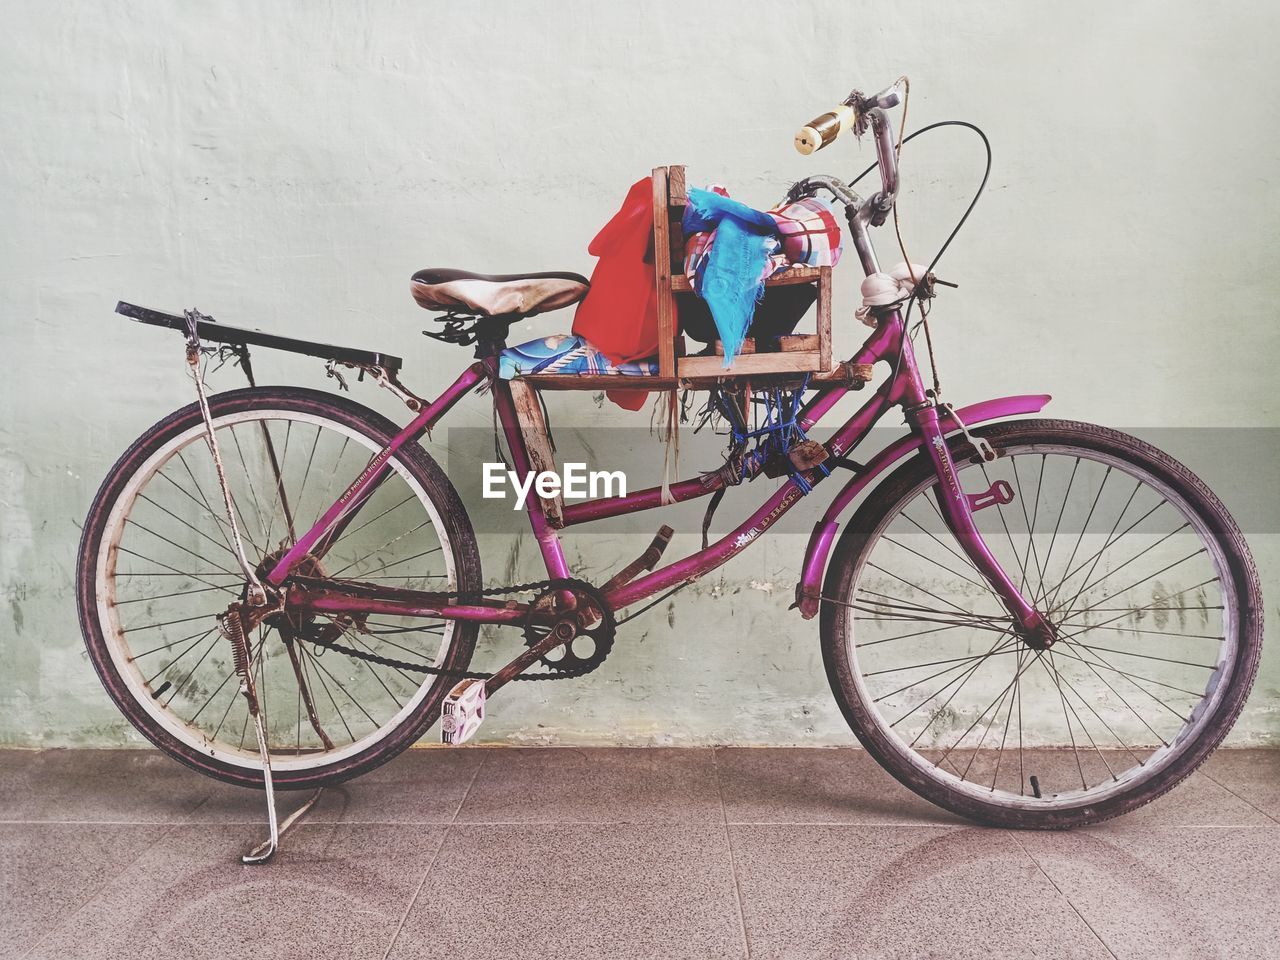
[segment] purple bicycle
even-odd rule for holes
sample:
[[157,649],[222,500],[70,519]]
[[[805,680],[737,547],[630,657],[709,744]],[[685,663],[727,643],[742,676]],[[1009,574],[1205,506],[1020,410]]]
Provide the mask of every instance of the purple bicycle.
[[[488,390],[515,474],[536,472],[510,382],[497,375],[511,325],[574,299],[575,275],[488,276],[439,270],[419,275],[420,285],[466,281],[490,304],[522,290],[519,309],[479,308],[448,318],[453,341],[474,346],[475,360],[432,401],[402,385],[399,358],[227,327],[191,311],[179,317],[121,303],[126,316],[183,331],[199,398],[146,431],[111,469],[88,514],[77,567],[79,616],[92,663],[123,714],[156,746],[204,775],[251,787],[315,788],[357,776],[396,756],[440,720],[446,742],[464,741],[483,717],[485,699],[512,680],[579,678],[602,664],[628,612],[706,574],[758,542],[814,488],[841,471],[848,477],[812,530],[794,599],[800,618],[817,619],[830,688],[855,735],[886,770],[921,796],[971,819],[1010,827],[1065,828],[1111,818],[1151,801],[1190,774],[1223,739],[1244,705],[1261,655],[1262,605],[1253,559],[1238,527],[1214,494],[1182,464],[1136,438],[1098,425],[1038,418],[1048,395],[1002,397],[954,409],[927,386],[914,349],[911,310],[923,302],[925,277],[906,299],[873,312],[874,331],[842,370],[882,365],[886,375],[864,404],[820,445],[807,435],[856,386],[855,378],[775,375],[704,385],[749,428],[753,392],[763,386],[790,401],[789,437],[808,451],[776,472],[757,457],[734,479],[723,471],[619,496],[569,503],[553,520],[533,495],[525,506],[547,577],[520,585],[486,583],[471,522],[449,479],[417,441],[470,392]],[[662,565],[666,530],[642,557],[600,585],[574,577],[561,544],[561,529],[701,497],[767,473],[784,479],[740,525],[687,557]],[[874,135],[881,187],[864,200],[842,179],[811,176],[792,187],[794,197],[825,191],[846,206],[852,244],[867,275],[880,271],[869,233],[892,215],[898,188],[897,143],[886,111],[898,102],[891,89],[875,97],[856,96],[801,133],[800,146],[821,146],[852,122]],[[405,403],[413,417],[404,427],[344,397],[307,389],[256,386],[205,396],[200,367],[214,352],[236,355],[249,378],[249,345],[297,351],[367,374]],[[471,667],[479,629],[487,623],[517,642],[517,655],[491,673]],[[874,424],[897,407],[910,431],[880,451],[859,450]]]

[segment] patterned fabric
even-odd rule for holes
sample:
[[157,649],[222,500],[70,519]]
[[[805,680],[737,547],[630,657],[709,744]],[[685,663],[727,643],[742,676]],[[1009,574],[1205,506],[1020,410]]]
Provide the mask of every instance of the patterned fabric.
[[810,266],[834,266],[838,264],[842,250],[842,236],[834,203],[814,196],[791,203],[779,205],[768,212],[777,225],[783,255],[789,263]]
[[658,374],[657,359],[636,360],[615,364],[583,338],[575,335],[554,335],[506,348],[499,357],[499,377],[509,380],[524,374],[545,373],[591,375],[650,376]]
[[[842,236],[835,204],[817,197],[810,197],[791,203],[780,204],[767,212],[776,224],[778,237],[770,249],[764,277],[768,278],[794,264],[809,266],[837,266],[842,252]],[[715,233],[714,229],[695,230],[691,233],[686,229],[684,273],[697,292],[698,278],[705,265]],[[722,185],[712,185],[709,190],[725,197],[729,196]]]

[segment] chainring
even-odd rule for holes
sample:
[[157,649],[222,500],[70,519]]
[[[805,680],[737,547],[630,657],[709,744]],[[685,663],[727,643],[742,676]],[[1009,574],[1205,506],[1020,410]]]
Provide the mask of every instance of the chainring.
[[[612,648],[616,624],[611,610],[600,592],[584,581],[566,580],[561,582],[574,583],[576,607],[550,625],[536,625],[528,621],[523,628],[526,646],[533,647],[559,626],[567,621],[573,624],[574,635],[571,640],[554,648],[541,656],[538,661],[550,669],[571,676],[582,676],[593,671],[604,662]],[[531,606],[533,610],[554,608],[562,587],[544,589]],[[582,651],[586,641],[592,644],[589,655],[583,656]],[[583,620],[592,620],[593,626],[583,626]],[[584,596],[588,603],[581,603]]]

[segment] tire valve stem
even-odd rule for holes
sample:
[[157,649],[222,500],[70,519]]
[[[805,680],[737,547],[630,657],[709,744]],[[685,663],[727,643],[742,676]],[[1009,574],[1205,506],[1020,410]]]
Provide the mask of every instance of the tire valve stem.
[[1033,775],[1029,777],[1030,786],[1031,785],[1034,797],[1038,799],[1042,798],[1042,794],[1040,784],[1037,776]]

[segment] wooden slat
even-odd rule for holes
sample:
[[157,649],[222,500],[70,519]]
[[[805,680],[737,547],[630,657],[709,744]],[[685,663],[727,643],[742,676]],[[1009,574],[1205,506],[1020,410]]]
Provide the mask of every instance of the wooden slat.
[[685,169],[684,165],[673,165],[668,168],[668,201],[670,206],[682,208],[687,205],[687,195]]
[[831,316],[832,294],[832,268],[828,266],[820,267],[820,274],[818,283],[817,326],[818,352],[820,356],[819,369],[828,370],[831,366],[832,346],[832,327]]
[[698,356],[681,358],[677,367],[679,378],[706,376],[723,377],[743,376],[764,373],[785,373],[817,371],[821,369],[819,352],[755,353],[736,356],[728,369],[723,366],[723,357],[711,356]]
[[[709,374],[699,371],[697,375],[683,375],[678,379],[667,379],[656,376],[546,374],[525,375],[517,379],[539,390],[576,391],[628,390],[662,390],[680,387],[703,388],[725,380],[735,379],[742,369],[736,361],[732,370],[726,372],[720,365],[722,361],[712,357],[681,359],[682,364],[692,359],[710,360],[717,365]],[[855,370],[843,362],[824,370],[816,370],[810,374],[810,383],[816,386],[845,382],[852,374],[857,381],[868,382],[872,379],[872,371],[869,364]],[[770,370],[748,374],[754,383],[766,382],[771,374],[783,379],[794,379],[808,371],[779,372]]]
[[[807,334],[805,335],[785,335],[779,338],[781,350],[776,352],[819,352],[820,347],[818,334]],[[756,342],[754,338],[748,337],[743,342],[738,351],[738,355],[753,354],[757,352]],[[713,345],[716,356],[723,356],[723,345],[721,341],[715,341]]]
[[616,374],[530,374],[519,377],[518,379],[538,389],[595,391],[619,389],[651,390],[670,389],[677,385],[675,377],[665,378],[658,376],[640,376]]
[[658,328],[659,366],[659,377],[672,378],[675,372],[674,340],[676,332],[674,299],[672,295],[671,258],[668,206],[668,182],[667,167],[657,167],[652,171],[653,191],[654,253]]
[[687,203],[685,169],[683,165],[672,165],[667,168],[668,174],[668,220],[669,242],[673,275],[679,275],[683,273],[685,254],[685,239],[682,227],[683,214]]
[[[510,381],[510,388],[530,464],[535,473],[556,472],[556,465],[549,439],[545,417],[535,389],[526,379],[517,378]],[[558,527],[563,525],[564,502],[562,493],[558,492],[554,497],[544,498],[537,494],[535,486],[534,494],[538,495],[545,515],[552,524]]]

